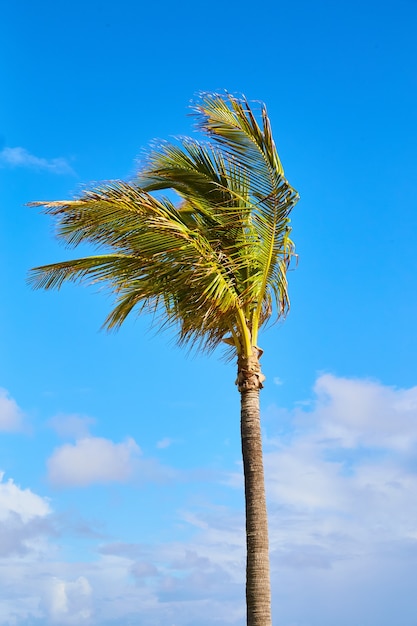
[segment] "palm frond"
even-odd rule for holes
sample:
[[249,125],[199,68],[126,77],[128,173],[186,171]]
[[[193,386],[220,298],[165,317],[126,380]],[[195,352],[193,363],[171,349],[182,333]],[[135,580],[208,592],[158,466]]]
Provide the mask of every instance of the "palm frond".
[[246,174],[249,181],[248,195],[251,207],[251,254],[255,260],[248,278],[248,291],[251,295],[251,300],[256,303],[251,320],[253,340],[256,341],[259,327],[264,323],[271,313],[271,306],[261,306],[264,298],[269,299],[273,294],[278,316],[284,315],[289,307],[286,274],[289,262],[295,250],[290,239],[289,215],[298,199],[298,194],[289,184],[284,175],[284,171],[275,146],[266,107],[261,105],[262,126],[259,125],[247,100],[229,95],[202,94],[200,101],[195,107],[198,127],[204,132],[232,158]]
[[[236,349],[249,353],[257,341],[258,328],[272,315],[274,301],[277,317],[284,315],[289,306],[286,273],[294,249],[290,238],[289,215],[299,195],[287,182],[274,142],[265,106],[261,108],[261,126],[245,98],[204,93],[195,108],[199,128],[209,137],[207,144],[184,137],[176,143],[155,144],[134,183],[112,181],[85,192],[76,200],[33,203],[56,220],[58,237],[72,248],[84,243],[92,244],[100,254],[35,268],[30,277],[32,286],[46,289],[59,288],[66,281],[105,285],[116,295],[116,304],[104,323],[109,328],[118,328],[132,311],[151,310],[160,325],[174,325],[179,329],[178,341],[209,349],[216,347],[227,336],[231,336]],[[180,203],[154,196],[153,191],[172,190],[178,194]]]
[[45,203],[45,212],[54,215],[58,221],[58,235],[73,247],[86,242],[109,249],[109,253],[39,267],[32,270],[29,280],[33,287],[49,289],[60,288],[65,281],[82,282],[89,284],[105,283],[117,297],[116,307],[105,322],[109,328],[119,326],[134,306],[143,304],[155,311],[161,308],[169,323],[182,324],[181,341],[194,340],[199,333],[206,334],[210,344],[218,334],[218,325],[229,330],[240,302],[233,275],[224,258],[195,225],[190,226],[182,210],[177,210],[168,200],[157,200],[147,193],[125,183],[114,182],[85,194],[77,200]]

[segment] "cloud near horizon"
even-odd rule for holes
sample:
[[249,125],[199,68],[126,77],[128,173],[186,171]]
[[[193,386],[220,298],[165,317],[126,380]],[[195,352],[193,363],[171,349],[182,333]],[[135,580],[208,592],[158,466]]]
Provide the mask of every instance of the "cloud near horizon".
[[[290,410],[271,407],[265,413],[265,469],[269,510],[273,607],[281,626],[326,626],[358,624],[389,626],[398,622],[398,615],[415,616],[417,605],[414,584],[417,555],[417,388],[396,389],[374,381],[343,378],[328,374],[318,377],[313,390],[313,399]],[[18,613],[6,604],[0,610],[0,620],[25,624],[35,615],[42,624],[99,624],[111,626],[132,621],[138,626],[172,624],[177,626],[226,624],[244,626],[244,522],[241,470],[230,473],[222,504],[202,497],[200,484],[177,505],[177,521],[163,539],[151,542],[108,535],[84,552],[96,557],[62,562],[59,555],[28,561],[6,559],[7,568],[0,570],[0,588],[10,589],[10,579],[18,591]],[[139,474],[143,460],[133,439],[119,444],[105,439],[90,437],[56,448],[51,468],[66,486],[107,479],[103,466],[107,463],[124,481],[130,469]],[[23,498],[30,512],[47,513],[49,504],[43,499]],[[241,490],[241,506],[233,507],[228,488]],[[159,508],[146,510],[151,519],[160,514]],[[2,492],[14,493],[13,483]],[[77,464],[82,468],[82,476],[77,474]]]
[[55,174],[62,175],[74,175],[75,172],[66,159],[61,157],[49,159],[33,155],[29,151],[22,147],[5,147],[0,152],[0,167],[22,168],[26,168],[38,170],[48,171]]
[[[326,374],[318,377],[313,390],[313,399],[288,411],[277,408],[267,411],[266,427],[270,431],[265,444],[265,468],[269,513],[273,605],[281,626],[329,626],[367,623],[373,626],[392,626],[401,610],[406,615],[415,615],[417,601],[411,583],[417,563],[417,388],[397,389],[374,381],[344,378]],[[118,565],[121,577],[115,587],[121,588],[133,576],[137,586],[137,598],[143,601],[138,626],[152,622],[158,626],[168,622],[181,626],[196,623],[205,626],[222,623],[244,626],[244,521],[242,492],[242,510],[237,510],[211,502],[185,507],[178,513],[179,520],[193,531],[188,539],[151,545],[112,543],[101,545],[102,568]],[[230,475],[230,486],[242,489],[242,475],[240,471]],[[134,602],[134,593],[126,587],[126,606]],[[287,432],[280,432],[282,416],[289,425]]]

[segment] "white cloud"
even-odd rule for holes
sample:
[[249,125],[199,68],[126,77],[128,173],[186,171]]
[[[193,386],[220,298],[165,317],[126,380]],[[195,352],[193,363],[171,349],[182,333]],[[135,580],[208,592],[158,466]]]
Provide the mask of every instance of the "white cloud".
[[24,148],[22,147],[5,147],[0,153],[0,167],[20,167],[48,171],[57,174],[74,174],[74,171],[65,158],[58,157],[60,158],[47,159],[33,155]]
[[10,397],[9,393],[4,389],[0,389],[0,431],[4,431],[8,432],[19,431],[23,430],[23,420],[24,416],[23,412],[19,407],[14,399]]
[[29,489],[22,489],[11,480],[3,481],[4,473],[0,471],[0,557],[4,558],[13,555],[22,556],[32,552],[42,552],[44,547],[44,537],[55,532],[49,518],[51,511],[48,500],[37,495]]
[[[163,483],[170,481],[179,476],[179,472],[167,466],[162,465],[157,459],[143,457],[140,448],[132,438],[128,438],[125,442],[115,443],[108,439],[90,436],[84,436],[73,444],[65,444],[56,448],[47,462],[49,484],[58,487],[83,487],[94,484],[117,483],[124,483],[128,482],[139,484],[150,481],[151,482]],[[84,422],[70,419],[68,425],[64,419],[65,428],[68,432],[67,426],[73,431],[86,425]]]
[[45,590],[43,601],[44,608],[52,623],[65,624],[78,624],[88,622],[91,616],[91,604],[92,588],[88,579],[83,576],[79,576],[75,581],[67,581],[57,577],[53,577],[49,580]]
[[115,443],[108,439],[92,437],[87,437],[79,440],[74,444],[66,444],[56,449],[48,460],[48,477],[51,484],[62,487],[75,486],[85,486],[98,483],[125,482],[129,480],[133,474],[135,458],[140,454],[140,449],[133,439],[129,439],[122,443]]
[[350,448],[361,445],[385,448],[391,450],[404,451],[411,448],[417,444],[417,387],[402,389],[384,386],[374,381],[340,378],[326,374],[319,377],[315,385],[316,401],[314,411],[299,416],[306,418],[301,420],[301,425],[304,426],[314,422],[319,425],[318,437],[330,440],[335,445]]
[[[405,511],[417,520],[417,475],[413,459],[417,450],[417,387],[405,390],[388,387],[373,381],[340,378],[327,374],[318,378],[314,387],[316,398],[311,408],[296,408],[292,414],[294,429],[289,437],[268,439],[265,461],[270,496],[275,503],[300,511],[327,514],[337,513],[341,517],[364,520],[366,514],[388,516],[392,521],[391,532],[399,528],[399,517]],[[387,514],[392,506],[396,512]]]
[[55,525],[57,521],[51,508],[49,501],[27,488],[22,488],[11,479],[4,481],[4,473],[0,471],[0,623],[17,625],[31,623],[56,624],[77,624],[90,623],[92,588],[87,578],[81,574],[72,576],[72,564],[59,562],[53,541],[58,534]]
[[[282,626],[326,626],[360,624],[371,626],[393,626],[401,615],[401,624],[413,624],[417,607],[414,586],[417,553],[417,440],[415,433],[414,389],[394,389],[375,382],[345,379],[325,374],[316,381],[314,401],[285,413],[288,432],[278,436],[281,425],[267,418],[268,429],[275,427],[265,444],[265,463],[269,508],[274,615]],[[201,493],[195,492],[182,508],[166,542],[154,543],[138,535],[137,542],[124,543],[120,535],[102,546],[96,560],[59,560],[21,556],[17,559],[0,560],[0,623],[89,624],[113,625],[133,623],[138,626],[173,624],[177,626],[226,624],[244,626],[244,533],[243,496],[240,509],[201,503]],[[81,441],[107,442],[110,450],[125,445],[88,437],[69,447],[80,452],[80,457],[69,455],[67,461],[86,463]],[[146,467],[146,460],[135,452],[130,455],[134,476],[143,471],[154,477],[156,465]],[[90,443],[84,445],[92,458],[103,449]],[[234,475],[229,482],[242,489],[241,475]],[[236,501],[235,494],[224,492],[225,502]],[[161,510],[145,510],[150,519]],[[86,549],[83,537],[83,555],[93,551]],[[34,512],[37,506],[25,504]]]
[[34,517],[43,517],[50,513],[50,507],[48,501],[32,492],[30,489],[21,489],[12,479],[8,479],[7,482],[3,482],[4,472],[0,472],[0,520],[3,520],[10,512],[17,513],[25,523]]
[[[285,579],[283,592],[294,596],[300,584],[306,591],[304,599],[305,612],[300,605],[291,616],[312,625],[336,623],[340,614],[346,615],[346,623],[390,624],[396,621],[390,611],[390,599],[399,579],[405,582],[417,563],[417,466],[415,461],[417,449],[417,389],[394,389],[373,381],[347,379],[326,375],[319,377],[314,388],[316,398],[310,408],[298,408],[291,413],[296,429],[289,437],[269,441],[265,458],[268,494],[270,505],[270,532],[273,570],[277,579]],[[404,615],[412,614],[412,598],[402,589],[397,588],[398,602],[404,604]],[[372,616],[372,605],[378,595],[379,616]],[[324,615],[319,604],[328,606],[328,615]],[[324,593],[329,593],[333,599],[329,606]]]

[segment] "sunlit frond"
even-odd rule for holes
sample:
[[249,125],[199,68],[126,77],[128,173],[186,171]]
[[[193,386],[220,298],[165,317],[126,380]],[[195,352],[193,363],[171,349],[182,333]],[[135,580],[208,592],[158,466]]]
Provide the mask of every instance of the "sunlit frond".
[[[177,340],[205,349],[213,349],[229,336],[237,352],[250,353],[252,345],[256,345],[259,327],[275,312],[278,318],[289,308],[286,273],[294,250],[290,237],[289,216],[298,196],[286,180],[275,146],[266,109],[262,105],[260,126],[246,99],[204,93],[194,109],[199,127],[208,137],[207,143],[185,138],[173,143],[155,145],[133,183],[114,181],[99,186],[70,201],[33,203],[56,220],[57,236],[69,246],[75,247],[82,243],[92,244],[99,254],[84,258],[35,268],[30,275],[31,285],[40,288],[59,288],[66,281],[105,285],[115,294],[116,302],[105,323],[108,328],[117,328],[133,312],[151,311],[159,325],[174,325],[179,331]],[[179,203],[154,195],[162,190],[171,190],[177,193]]]

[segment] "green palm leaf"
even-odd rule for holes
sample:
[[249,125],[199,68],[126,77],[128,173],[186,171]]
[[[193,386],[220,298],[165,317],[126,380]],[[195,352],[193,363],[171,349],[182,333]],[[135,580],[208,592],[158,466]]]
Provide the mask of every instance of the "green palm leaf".
[[[115,307],[104,323],[109,328],[119,327],[132,311],[150,310],[157,314],[156,318],[179,328],[179,342],[212,349],[231,334],[237,353],[249,353],[257,342],[258,328],[271,316],[274,301],[278,317],[289,307],[286,273],[293,251],[293,245],[289,237],[289,214],[298,196],[287,182],[274,144],[266,111],[262,107],[262,128],[257,122],[246,100],[204,93],[195,109],[199,128],[208,135],[209,143],[203,143],[187,138],[175,144],[163,143],[154,147],[134,183],[111,182],[87,191],[79,198],[71,201],[34,203],[56,219],[58,237],[71,247],[88,242],[104,253],[84,258],[35,268],[30,275],[30,283],[37,288],[59,288],[66,280],[106,285],[116,296]],[[171,189],[179,195],[179,203],[156,197],[152,192]]]

